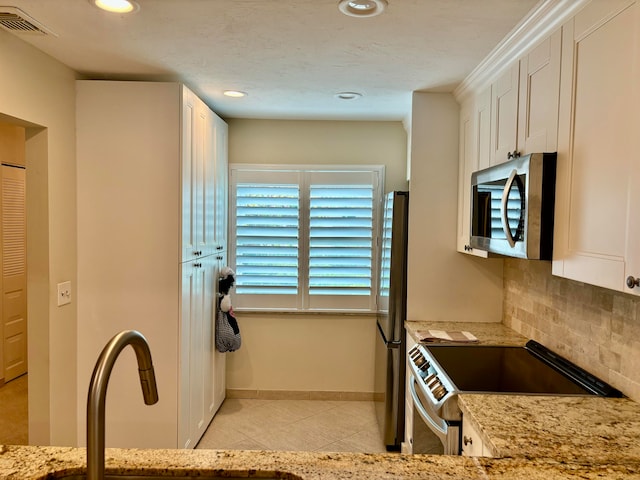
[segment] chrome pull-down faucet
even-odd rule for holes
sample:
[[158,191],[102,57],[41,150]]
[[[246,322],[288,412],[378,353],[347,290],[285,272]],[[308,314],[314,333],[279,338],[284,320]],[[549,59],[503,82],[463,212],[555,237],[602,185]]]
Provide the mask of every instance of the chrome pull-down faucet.
[[121,332],[112,338],[104,348],[98,359],[93,372],[89,388],[87,408],[87,480],[103,480],[105,465],[105,403],[107,387],[113,366],[119,354],[127,345],[131,345],[135,351],[142,390],[145,404],[150,405],[155,404],[158,400],[157,388],[150,350],[145,337],[134,329]]

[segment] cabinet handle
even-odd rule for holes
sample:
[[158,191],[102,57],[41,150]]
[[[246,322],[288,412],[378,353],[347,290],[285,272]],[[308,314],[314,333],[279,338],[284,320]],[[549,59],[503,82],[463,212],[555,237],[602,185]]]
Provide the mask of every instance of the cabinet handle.
[[473,247],[472,247],[469,245],[465,245],[464,248],[465,251],[469,251],[469,252],[473,251]]
[[463,436],[463,442],[465,446],[468,445],[472,445],[472,437]]
[[512,152],[508,152],[508,156],[507,154],[508,159],[517,158],[519,158],[521,155],[521,153],[515,150]]
[[627,283],[628,288],[632,289],[635,287],[640,287],[640,277],[635,278],[632,276],[628,276],[626,280],[626,285]]
[[202,264],[200,263],[194,263],[194,268],[198,268],[202,266]]
[[202,253],[202,251],[195,251],[193,252],[194,256],[200,256]]

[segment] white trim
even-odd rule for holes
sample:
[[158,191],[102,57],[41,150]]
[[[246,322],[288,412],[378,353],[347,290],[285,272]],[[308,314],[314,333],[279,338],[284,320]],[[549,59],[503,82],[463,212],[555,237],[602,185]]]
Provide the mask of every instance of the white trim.
[[458,102],[462,103],[467,96],[489,85],[496,76],[510,66],[512,62],[523,56],[526,52],[576,14],[581,9],[591,0],[541,0],[520,22],[455,89],[453,94]]

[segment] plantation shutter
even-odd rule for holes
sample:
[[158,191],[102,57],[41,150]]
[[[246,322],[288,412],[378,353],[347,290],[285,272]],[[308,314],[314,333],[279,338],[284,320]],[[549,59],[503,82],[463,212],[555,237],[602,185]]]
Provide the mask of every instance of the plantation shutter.
[[374,282],[374,255],[376,251],[373,242],[376,237],[377,225],[375,215],[378,204],[375,200],[377,193],[377,175],[370,171],[364,172],[345,171],[339,172],[319,172],[313,171],[308,174],[309,207],[308,254],[308,304],[311,309],[347,309],[351,308],[366,309],[375,297]]
[[245,309],[291,311],[372,311],[376,308],[378,236],[382,169],[376,167],[323,169],[263,167],[237,164],[230,167],[231,203],[230,264],[236,271],[234,306]]
[[347,185],[343,186],[321,185],[310,185],[309,268],[309,295],[371,295],[373,207],[373,189],[371,185]]

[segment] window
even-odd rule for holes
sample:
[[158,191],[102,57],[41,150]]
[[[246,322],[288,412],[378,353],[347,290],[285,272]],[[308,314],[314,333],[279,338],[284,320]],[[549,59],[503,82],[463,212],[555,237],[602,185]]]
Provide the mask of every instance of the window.
[[327,168],[280,166],[231,165],[230,174],[231,213],[230,218],[230,262],[236,269],[234,304],[237,308],[264,310],[275,309],[293,311],[374,311],[376,306],[379,215],[384,167],[335,167]]

